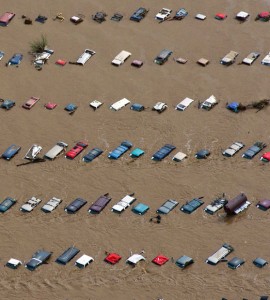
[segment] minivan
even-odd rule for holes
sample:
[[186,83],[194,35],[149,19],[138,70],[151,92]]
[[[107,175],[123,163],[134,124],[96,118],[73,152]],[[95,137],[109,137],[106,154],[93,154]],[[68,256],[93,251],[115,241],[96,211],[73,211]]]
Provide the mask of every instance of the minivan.
[[159,55],[155,58],[154,62],[157,64],[161,65],[165,63],[173,52],[170,50],[165,49],[161,51]]

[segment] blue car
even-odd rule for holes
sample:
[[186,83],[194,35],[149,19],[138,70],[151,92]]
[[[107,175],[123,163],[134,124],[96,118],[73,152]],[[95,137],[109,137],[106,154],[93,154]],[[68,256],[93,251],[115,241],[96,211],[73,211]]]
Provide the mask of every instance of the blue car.
[[202,197],[198,198],[195,198],[189,201],[184,205],[180,208],[181,211],[185,213],[190,214],[193,212],[199,207],[205,203],[200,199],[204,198]]
[[151,159],[153,160],[160,161],[169,155],[176,147],[170,144],[166,144],[155,153],[153,155]]
[[118,159],[120,157],[133,146],[132,143],[126,140],[127,141],[123,141],[120,146],[119,146],[111,152],[109,153],[108,158],[113,159]]
[[10,209],[16,202],[16,200],[12,198],[8,197],[1,203],[0,204],[0,212],[3,213]]
[[14,144],[12,144],[12,145],[8,147],[6,151],[1,155],[1,157],[7,160],[9,160],[13,157],[20,151],[21,147]]
[[69,104],[65,107],[66,112],[67,111],[70,112],[74,112],[78,107],[78,106],[72,103],[71,103]]
[[8,66],[11,65],[19,65],[21,62],[23,58],[23,55],[19,53],[15,54],[14,54],[10,60],[9,60],[7,64]]
[[135,111],[139,111],[139,112],[144,110],[146,108],[142,105],[137,103],[135,103],[131,105],[130,109]]
[[139,8],[134,12],[130,18],[130,20],[132,20],[138,22],[139,22],[145,17],[149,10],[145,8],[141,7]]
[[103,150],[102,150],[98,148],[94,148],[88,152],[83,158],[83,161],[86,162],[90,162],[103,153]]
[[8,110],[12,108],[14,105],[15,107],[15,101],[14,101],[7,99],[8,100],[4,100],[1,105],[1,108]]

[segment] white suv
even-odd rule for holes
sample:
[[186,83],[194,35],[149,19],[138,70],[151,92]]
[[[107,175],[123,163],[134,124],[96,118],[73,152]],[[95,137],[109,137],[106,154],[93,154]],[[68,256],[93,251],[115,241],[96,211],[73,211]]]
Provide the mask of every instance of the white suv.
[[167,8],[162,8],[159,12],[155,17],[155,19],[160,21],[164,21],[169,17],[172,12],[173,11]]

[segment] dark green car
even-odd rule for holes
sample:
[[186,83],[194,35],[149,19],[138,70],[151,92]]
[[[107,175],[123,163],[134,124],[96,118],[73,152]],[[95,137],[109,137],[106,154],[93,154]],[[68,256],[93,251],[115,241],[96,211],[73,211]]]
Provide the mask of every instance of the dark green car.
[[16,200],[10,197],[7,197],[0,205],[0,212],[4,213],[5,212],[11,208],[16,202]]

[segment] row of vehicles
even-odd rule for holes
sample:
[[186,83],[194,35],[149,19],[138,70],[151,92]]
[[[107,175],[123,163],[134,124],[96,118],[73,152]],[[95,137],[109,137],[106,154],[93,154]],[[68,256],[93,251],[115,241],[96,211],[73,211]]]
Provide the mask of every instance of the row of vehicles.
[[[229,261],[225,258],[235,250],[230,244],[224,243],[217,251],[207,258],[205,262],[211,265],[216,265],[222,261],[226,261],[228,267],[232,269],[236,269],[245,263],[244,259],[238,257],[234,257]],[[25,263],[25,266],[28,270],[33,271],[37,269],[40,265],[45,264],[49,260],[53,253],[42,249],[35,252],[29,261]],[[65,265],[71,261],[80,251],[79,249],[72,245],[56,258],[55,262],[61,265]],[[94,262],[94,257],[84,254],[80,258],[76,260],[75,264],[78,268],[83,269],[89,265],[90,263]],[[183,269],[190,265],[194,263],[194,260],[190,257],[186,255],[182,255],[182,256],[175,260],[175,265]],[[143,250],[142,252],[133,254],[127,258],[126,263],[134,266],[141,261],[145,261],[146,259],[143,255]],[[104,259],[105,262],[114,265],[118,263],[122,258],[118,253],[112,252],[110,253],[106,253],[106,257]],[[170,259],[166,256],[161,254],[152,259],[152,263],[161,266],[168,262]],[[11,258],[6,264],[6,266],[13,269],[17,269],[23,263],[17,259]],[[268,263],[266,260],[260,257],[258,257],[253,260],[253,263],[256,267],[261,268],[265,267]],[[170,260],[174,262],[174,258]]]
[[[207,214],[213,215],[218,211],[223,208],[227,215],[236,215],[248,208],[251,204],[244,193],[241,193],[234,198],[230,200],[227,199],[224,194],[222,196],[218,197],[205,207],[204,210]],[[112,198],[108,193],[100,196],[92,203],[88,209],[88,213],[93,214],[100,214],[106,206],[111,202]],[[137,200],[133,193],[126,195],[111,207],[111,211],[120,214],[124,212],[128,208]],[[204,204],[203,197],[198,197],[187,201],[180,207],[180,211],[189,214],[195,212],[198,208]],[[157,214],[164,215],[169,214],[180,203],[174,199],[168,199],[157,208],[156,212]],[[76,198],[64,208],[65,212],[72,214],[78,212],[81,208],[87,204],[87,200],[80,198]],[[33,196],[26,201],[19,209],[23,212],[32,212],[43,200]],[[62,203],[62,199],[55,197],[53,197],[41,207],[41,210],[46,213],[50,213],[53,211]],[[7,196],[0,204],[0,212],[5,213],[18,202],[16,199]],[[139,215],[144,215],[150,208],[149,206],[143,203],[138,203],[131,208],[132,212]],[[264,212],[270,208],[270,199],[261,199],[255,206]]]

